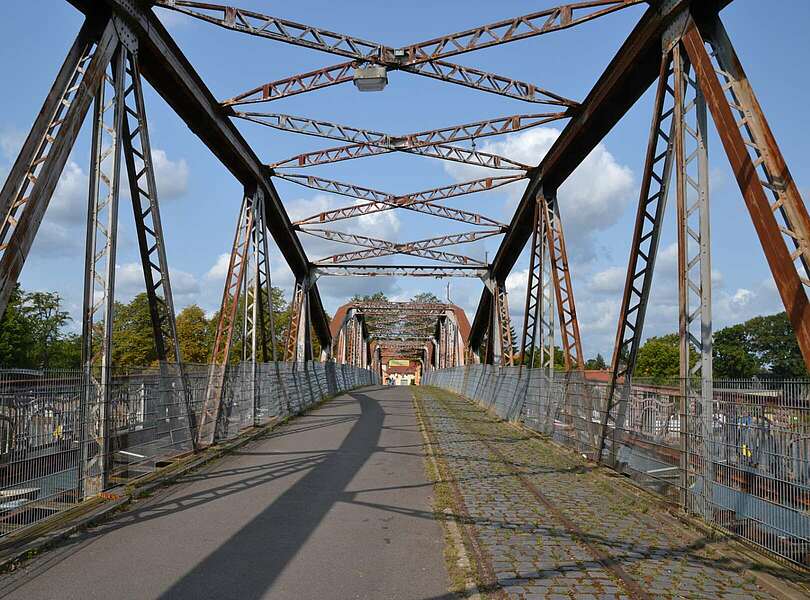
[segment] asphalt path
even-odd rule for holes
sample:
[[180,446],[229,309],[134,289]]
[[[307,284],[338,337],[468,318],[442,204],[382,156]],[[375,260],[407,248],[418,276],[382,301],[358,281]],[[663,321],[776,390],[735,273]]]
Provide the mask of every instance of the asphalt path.
[[432,488],[424,473],[424,447],[408,387],[375,387],[343,395],[277,429],[226,458],[192,474],[108,521],[27,562],[23,568],[0,578],[0,597],[26,599],[183,599],[187,598],[290,599],[451,599],[443,557],[442,527],[433,519],[430,504]]

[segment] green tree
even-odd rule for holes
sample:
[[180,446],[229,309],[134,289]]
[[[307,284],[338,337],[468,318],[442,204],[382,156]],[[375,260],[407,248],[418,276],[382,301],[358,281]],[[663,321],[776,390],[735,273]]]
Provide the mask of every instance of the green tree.
[[586,362],[585,368],[588,370],[603,370],[607,369],[607,365],[605,359],[599,352],[596,357],[588,360]]
[[387,296],[383,291],[378,291],[373,294],[369,295],[365,295],[355,294],[350,300],[350,302],[385,302],[389,301]]
[[52,354],[56,348],[56,344],[62,337],[62,330],[72,320],[67,312],[61,309],[61,298],[57,293],[49,292],[32,292],[24,295],[23,304],[19,307],[27,324],[32,343],[30,361],[36,368],[48,368],[52,366]]
[[803,377],[808,374],[792,327],[785,312],[768,316],[761,316],[751,319],[745,323],[746,332],[750,351],[759,361],[764,372],[771,376],[780,378]]
[[207,363],[210,357],[212,341],[209,323],[203,310],[197,304],[193,304],[184,308],[176,317],[177,336],[183,362],[200,363]]
[[422,292],[415,295],[411,298],[411,302],[424,303],[440,303],[443,301],[437,296],[431,292]]
[[713,364],[714,378],[750,378],[760,373],[762,369],[762,365],[755,355],[750,351],[748,337],[745,324],[737,324],[723,329],[717,332],[714,337],[713,348]]
[[749,378],[754,376],[787,378],[792,377],[804,377],[808,374],[793,330],[785,312],[772,315],[755,317],[743,323],[724,328],[716,333],[714,344],[714,373],[716,377]]
[[112,364],[116,366],[133,366],[141,367],[153,365],[157,362],[157,357],[147,294],[143,292],[135,296],[131,302],[127,304],[116,302],[114,307],[113,322]]
[[24,294],[18,284],[12,291],[4,314],[0,323],[0,365],[9,368],[34,368],[31,358],[34,348],[34,338],[31,331],[29,322],[24,311]]
[[663,336],[648,338],[639,350],[634,375],[638,377],[650,378],[655,382],[660,383],[666,380],[679,377],[680,369],[679,337],[677,333]]

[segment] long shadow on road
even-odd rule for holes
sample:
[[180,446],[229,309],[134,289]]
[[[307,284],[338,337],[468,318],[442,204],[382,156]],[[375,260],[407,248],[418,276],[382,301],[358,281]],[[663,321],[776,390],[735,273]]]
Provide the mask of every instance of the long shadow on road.
[[338,449],[328,455],[262,512],[256,516],[177,582],[160,597],[165,599],[201,597],[237,597],[249,599],[262,597],[292,559],[303,546],[333,505],[344,497],[344,490],[377,447],[385,414],[377,401],[362,393],[349,394],[360,406],[360,415]]

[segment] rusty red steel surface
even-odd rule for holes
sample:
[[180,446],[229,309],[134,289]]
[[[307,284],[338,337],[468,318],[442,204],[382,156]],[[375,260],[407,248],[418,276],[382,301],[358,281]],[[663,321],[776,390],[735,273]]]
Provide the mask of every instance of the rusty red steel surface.
[[402,243],[359,235],[324,229],[307,228],[300,230],[310,235],[331,241],[364,246],[367,250],[339,254],[324,258],[316,262],[316,266],[327,266],[334,263],[348,262],[368,258],[376,258],[398,254],[405,254],[464,265],[487,266],[484,262],[461,255],[436,251],[435,249],[453,245],[473,242],[500,234],[501,230],[481,230],[447,235]]
[[393,152],[401,152],[467,164],[492,169],[529,171],[530,166],[500,155],[468,149],[463,147],[437,143],[431,143],[417,146],[396,148],[366,144],[355,144],[331,148],[300,154],[269,165],[273,169],[298,167],[302,168],[385,154]]
[[437,200],[446,199],[493,189],[525,179],[525,175],[491,177],[453,184],[405,195],[396,195],[348,183],[303,174],[274,173],[274,176],[310,188],[334,193],[363,200],[370,200],[370,202],[325,211],[295,222],[296,226],[329,222],[400,208],[408,209],[475,224],[504,227],[504,224],[485,216],[435,204]]

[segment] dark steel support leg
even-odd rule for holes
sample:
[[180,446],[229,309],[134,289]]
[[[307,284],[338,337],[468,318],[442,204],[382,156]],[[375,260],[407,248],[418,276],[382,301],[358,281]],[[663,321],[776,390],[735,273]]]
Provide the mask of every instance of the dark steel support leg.
[[[636,220],[611,367],[611,377],[607,390],[597,451],[597,460],[601,462],[606,440],[612,420],[614,436],[611,453],[611,462],[616,462],[616,433],[623,425],[631,378],[640,344],[660,239],[661,226],[665,211],[673,163],[674,107],[673,90],[669,83],[672,72],[672,55],[666,49],[662,57],[657,90]],[[622,385],[616,417],[611,414],[616,404],[615,397],[618,385]]]

